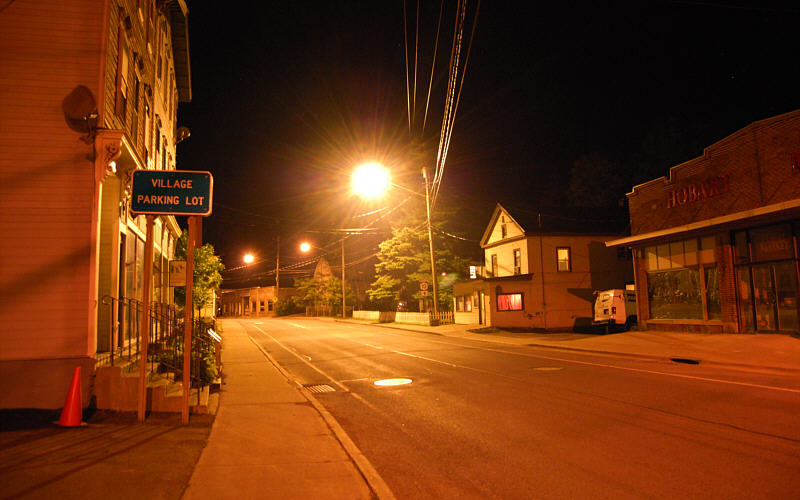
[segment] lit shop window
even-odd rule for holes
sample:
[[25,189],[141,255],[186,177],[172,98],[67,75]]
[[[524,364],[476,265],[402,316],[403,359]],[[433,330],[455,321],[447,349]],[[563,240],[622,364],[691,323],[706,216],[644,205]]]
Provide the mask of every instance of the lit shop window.
[[519,311],[523,310],[523,294],[519,293],[513,293],[509,294],[497,294],[497,311]]

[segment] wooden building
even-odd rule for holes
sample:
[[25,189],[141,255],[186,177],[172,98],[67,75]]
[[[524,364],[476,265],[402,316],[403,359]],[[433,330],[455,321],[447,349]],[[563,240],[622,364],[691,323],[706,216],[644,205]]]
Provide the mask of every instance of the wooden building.
[[606,248],[605,241],[620,236],[626,220],[614,211],[557,210],[541,211],[516,208],[509,211],[498,203],[481,240],[481,246],[484,250],[484,276],[454,284],[455,316],[458,323],[473,323],[491,326],[563,331],[590,325],[595,290],[623,287],[634,280],[630,256],[626,251]]
[[[0,274],[4,278],[0,338],[0,408],[61,408],[75,367],[82,367],[84,405],[91,396],[92,375],[99,356],[113,348],[119,348],[132,340],[130,307],[145,296],[142,286],[144,243],[144,217],[132,217],[129,211],[129,178],[134,169],[175,169],[175,144],[187,134],[176,127],[177,104],[191,99],[186,2],[182,0],[28,0],[7,3],[0,12],[0,228],[4,236],[0,249]],[[180,231],[173,217],[159,217],[155,224],[155,244],[153,300],[157,306],[172,302],[165,275]]]

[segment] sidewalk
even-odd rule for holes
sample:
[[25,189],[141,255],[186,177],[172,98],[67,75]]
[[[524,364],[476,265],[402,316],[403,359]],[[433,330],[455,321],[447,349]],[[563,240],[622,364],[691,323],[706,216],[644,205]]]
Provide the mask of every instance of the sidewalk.
[[229,498],[334,499],[371,499],[373,492],[364,477],[368,477],[379,498],[391,498],[391,494],[376,474],[371,476],[371,467],[335,422],[307,391],[296,386],[278,369],[235,320],[222,320],[224,382],[218,412],[206,447],[200,457],[183,498],[188,500]]
[[557,349],[603,353],[667,361],[676,358],[698,361],[703,364],[712,364],[745,370],[789,372],[800,373],[800,336],[781,334],[713,334],[646,331],[633,331],[609,334],[559,333],[515,333],[503,330],[487,333],[477,333],[468,331],[478,329],[478,325],[445,325],[436,327],[393,323],[374,323],[358,320],[346,320],[350,322],[403,330],[407,330],[495,343],[544,347]]

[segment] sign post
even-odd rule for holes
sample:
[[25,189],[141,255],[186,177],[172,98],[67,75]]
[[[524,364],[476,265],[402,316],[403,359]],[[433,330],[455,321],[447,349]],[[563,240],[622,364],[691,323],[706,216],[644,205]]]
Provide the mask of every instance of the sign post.
[[152,292],[153,235],[154,216],[148,214],[146,217],[146,241],[144,257],[144,270],[143,285],[144,289],[140,325],[140,357],[138,397],[137,418],[139,422],[145,422],[146,406],[146,384],[150,318],[150,299]]
[[200,243],[201,217],[210,215],[212,209],[213,179],[210,172],[192,171],[137,170],[133,172],[131,184],[131,212],[136,215],[143,214],[147,216],[147,225],[144,264],[144,299],[140,333],[141,337],[141,349],[138,412],[138,422],[144,422],[146,413],[146,372],[150,322],[149,317],[150,296],[152,291],[153,236],[154,215],[189,215],[189,233],[187,241],[185,322],[183,347],[183,396],[182,421],[185,425],[189,419],[189,405],[192,320],[193,308],[193,292],[194,250]]

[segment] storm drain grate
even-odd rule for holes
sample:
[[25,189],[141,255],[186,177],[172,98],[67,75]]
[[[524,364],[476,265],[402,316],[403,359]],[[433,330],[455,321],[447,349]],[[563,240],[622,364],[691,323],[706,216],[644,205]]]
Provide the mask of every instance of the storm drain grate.
[[700,364],[700,360],[685,358],[674,357],[669,359],[672,361],[678,363],[690,364],[695,365]]
[[328,385],[324,384],[316,384],[314,385],[305,385],[304,387],[312,393],[320,393],[335,392],[334,388]]

